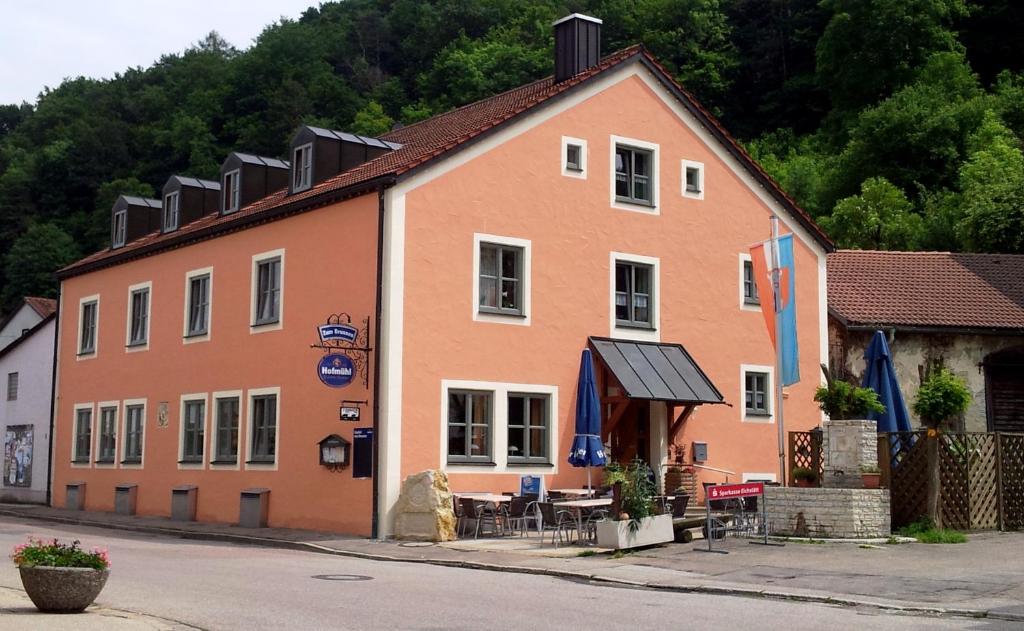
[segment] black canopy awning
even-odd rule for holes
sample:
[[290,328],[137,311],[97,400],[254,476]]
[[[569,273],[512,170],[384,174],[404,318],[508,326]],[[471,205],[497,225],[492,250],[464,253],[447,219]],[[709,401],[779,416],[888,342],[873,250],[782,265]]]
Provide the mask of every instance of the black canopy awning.
[[646,399],[686,405],[713,404],[724,403],[723,396],[696,363],[682,345],[595,337],[590,337],[589,342],[602,362],[614,376],[625,391],[624,395],[632,399]]

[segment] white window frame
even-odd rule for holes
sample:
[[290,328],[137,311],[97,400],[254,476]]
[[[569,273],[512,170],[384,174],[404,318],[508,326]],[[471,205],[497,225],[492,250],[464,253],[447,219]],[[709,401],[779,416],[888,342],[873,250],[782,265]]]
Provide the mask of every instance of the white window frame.
[[[254,334],[283,329],[285,305],[286,272],[285,248],[255,254],[252,256],[251,275],[250,308],[250,317],[249,322],[250,333]],[[264,324],[255,324],[258,299],[258,270],[260,262],[279,257],[280,263],[280,280],[278,321]]]
[[[248,389],[245,395],[245,443],[244,450],[240,447],[240,455],[244,453],[245,470],[269,470],[274,471],[278,470],[281,455],[280,448],[280,443],[282,427],[281,408],[281,388],[276,386],[262,388]],[[273,462],[252,462],[252,440],[253,420],[252,415],[254,410],[253,399],[257,396],[276,395],[276,408],[275,457]]]
[[[292,159],[293,171],[291,175],[292,179],[292,192],[295,193],[301,192],[312,188],[313,175],[312,170],[313,143],[310,142],[294,148],[292,155]],[[297,172],[299,177],[295,178]],[[301,155],[303,159],[298,158]]]
[[[773,424],[775,420],[775,413],[776,403],[774,399],[775,394],[774,373],[774,367],[766,365],[740,364],[740,376],[738,405],[741,422],[764,424]],[[746,386],[746,376],[748,372],[767,373],[766,394],[768,403],[769,415],[748,415],[745,404]]]
[[744,472],[743,471],[741,481],[745,483],[756,480],[757,481],[762,481],[777,482],[777,474],[774,473]]
[[[146,281],[128,286],[125,348],[126,352],[137,352],[149,350],[150,345],[150,334],[152,319],[152,281]],[[132,343],[133,296],[137,291],[146,290],[146,310],[145,339],[144,343]]]
[[[164,233],[177,230],[180,226],[180,190],[164,194],[164,203],[162,208],[161,221],[161,228]],[[168,201],[173,199],[173,207]],[[173,216],[173,225],[169,220]]]
[[[532,286],[531,241],[526,239],[480,233],[474,233],[473,244],[473,269],[471,297],[472,320],[479,322],[486,322],[526,326],[530,326],[532,319]],[[480,252],[483,243],[520,248],[522,252],[522,273],[523,277],[520,281],[520,285],[522,308],[522,314],[504,314],[485,311],[481,312],[479,308],[480,292],[479,282],[480,270]]]
[[[93,417],[93,423],[94,431],[92,437],[92,460],[96,468],[105,469],[112,469],[117,468],[119,461],[118,457],[120,446],[120,400],[97,402]],[[113,460],[109,462],[100,462],[100,451],[102,426],[102,414],[105,409],[114,409],[114,448]]]
[[[240,169],[234,169],[224,174],[222,185],[222,214],[229,214],[240,210]],[[233,190],[229,183],[233,184]]]
[[87,403],[80,403],[72,405],[71,450],[71,468],[89,469],[93,467],[94,453],[91,451],[86,461],[77,461],[79,456],[78,451],[78,417],[81,410],[90,410],[90,450],[93,450],[93,443],[95,439],[96,417],[95,402],[89,402]]
[[[656,257],[612,251],[609,256],[609,292],[608,296],[610,332],[611,337],[641,341],[660,342],[660,314],[662,299],[660,280],[660,259]],[[632,263],[650,266],[652,273],[652,294],[651,299],[653,303],[651,329],[618,325],[615,310],[616,282],[616,262]]]
[[[443,379],[441,383],[439,468],[449,473],[543,475],[557,474],[560,466],[559,429],[560,410],[558,399],[558,386],[551,385]],[[464,390],[487,391],[492,397],[491,446],[494,466],[468,463],[448,463],[448,395],[451,390],[460,391]],[[533,463],[508,464],[508,394],[517,394],[547,396],[549,404],[548,435],[548,452],[551,463],[542,465]]]
[[[204,469],[209,459],[209,447],[208,418],[210,413],[208,393],[196,393],[184,394],[180,396],[178,424],[179,425],[177,443],[177,469],[194,469],[199,470]],[[203,456],[201,462],[182,462],[184,457],[185,413],[186,403],[193,401],[200,401],[204,402],[202,420],[203,442]]]
[[114,213],[113,220],[111,244],[111,249],[123,247],[126,243],[127,221],[127,209],[123,209]]
[[[563,176],[586,180],[587,178],[588,154],[587,140],[569,136],[562,136],[560,158],[561,172]],[[567,160],[567,150],[569,145],[575,145],[579,147],[580,153],[580,162],[578,170],[569,168]]]
[[[80,298],[79,303],[79,312],[76,351],[76,359],[80,361],[94,358],[98,355],[99,339],[99,329],[100,297],[99,293]],[[83,318],[85,306],[90,303],[95,303],[95,319],[93,331],[93,347],[91,351],[83,352],[82,345],[82,330]]]
[[[237,390],[212,392],[211,399],[210,424],[211,428],[210,445],[210,456],[209,460],[211,469],[239,470],[243,455],[247,452],[243,443],[246,439],[246,408],[246,402],[247,398],[243,390]],[[239,403],[238,418],[238,449],[234,463],[216,462],[219,435],[217,421],[218,403],[220,399],[237,398]]]
[[[660,162],[660,145],[658,144],[631,138],[611,135],[610,142],[609,174],[610,186],[610,204],[613,208],[651,215],[660,215],[660,191],[661,185]],[[615,187],[616,183],[616,166],[615,162],[617,145],[651,152],[652,202],[650,206],[643,204],[634,204],[617,200]]]
[[[127,469],[142,469],[144,464],[145,454],[145,443],[148,432],[146,426],[146,419],[148,411],[148,402],[146,398],[137,398],[122,400],[121,413],[121,424],[119,432],[118,457],[118,461],[120,468]],[[134,406],[142,406],[140,449],[140,462],[125,462],[127,457],[128,415],[128,408]]]
[[[210,341],[212,329],[214,268],[212,266],[197,269],[186,272],[185,279],[183,318],[183,344],[187,344]],[[206,333],[191,336],[189,330],[191,298],[191,284],[193,279],[202,276],[208,276],[207,293]]]
[[762,309],[760,303],[755,304],[746,302],[744,291],[744,285],[745,281],[744,272],[744,267],[746,263],[752,263],[751,254],[742,252],[738,256],[738,297],[740,310],[761,313]]
[[[705,167],[704,163],[684,159],[681,162],[681,193],[683,197],[696,200],[703,200],[705,196]],[[687,169],[697,169],[699,174],[698,179],[698,186],[699,190],[696,192],[689,191],[687,187]]]

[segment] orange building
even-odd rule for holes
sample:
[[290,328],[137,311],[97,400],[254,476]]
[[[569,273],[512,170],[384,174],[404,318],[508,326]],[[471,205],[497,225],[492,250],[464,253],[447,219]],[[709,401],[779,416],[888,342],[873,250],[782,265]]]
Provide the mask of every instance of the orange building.
[[[732,479],[774,479],[779,466],[772,396],[774,357],[751,278],[748,245],[766,238],[771,215],[795,236],[797,319],[803,381],[785,390],[786,429],[807,430],[822,418],[812,400],[820,363],[826,362],[825,236],[706,112],[639,46],[598,58],[599,21],[575,14],[556,24],[556,75],[372,139],[304,126],[295,136],[289,162],[237,153],[226,158],[219,183],[172,176],[161,200],[119,199],[112,212],[112,246],[62,270],[54,456],[54,504],[112,511],[117,485],[134,485],[139,514],[169,515],[174,487],[194,486],[197,520],[237,523],[243,489],[269,489],[268,524],[385,536],[391,531],[401,480],[424,469],[444,469],[454,490],[513,491],[523,474],[543,474],[548,488],[581,486],[587,474],[568,465],[581,348],[594,347],[606,410],[605,437],[616,460],[639,455],[660,470],[675,445],[689,454],[693,441],[708,444],[705,465],[736,472]],[[335,435],[345,466],[321,464],[321,441]],[[722,481],[722,475],[704,469],[705,480]]]

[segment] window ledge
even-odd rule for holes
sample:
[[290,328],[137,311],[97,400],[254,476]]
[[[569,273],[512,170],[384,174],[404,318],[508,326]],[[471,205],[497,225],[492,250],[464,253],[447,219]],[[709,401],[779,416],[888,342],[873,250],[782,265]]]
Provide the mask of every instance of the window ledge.
[[454,461],[448,460],[447,463],[448,466],[460,466],[483,467],[495,467],[498,465],[494,462],[488,461]]
[[259,328],[276,325],[280,324],[280,319],[274,319],[276,320],[271,320],[252,323],[250,326],[252,328]]
[[129,459],[125,459],[121,461],[121,464],[126,465],[124,464],[133,465],[141,464],[141,458],[133,458]]
[[77,464],[81,465],[82,464],[86,465],[90,464],[90,460],[86,458],[76,458],[71,461],[72,464]]
[[616,196],[615,200],[617,204],[618,203],[625,204],[642,208],[652,209],[652,210],[656,208],[653,202],[632,199]]
[[142,340],[144,341],[132,342],[126,345],[127,349],[144,347],[148,345],[148,340]]
[[527,467],[533,467],[554,468],[554,464],[549,461],[540,462],[520,461],[513,461],[510,458],[506,465],[511,468],[520,467],[524,468]]
[[750,418],[772,418],[772,413],[757,412],[745,411],[744,416]]
[[188,333],[182,337],[187,340],[205,337],[208,335],[208,331],[203,331],[202,332],[198,332]]
[[261,459],[259,460],[249,460],[245,461],[245,465],[273,465],[277,462],[273,459]]
[[97,464],[114,464],[115,460],[112,458],[101,458],[103,459],[98,459],[94,462]]
[[525,319],[526,315],[522,312],[503,311],[501,310],[483,307],[478,307],[477,313],[480,315],[493,316],[521,319]]
[[77,357],[81,358],[82,357],[88,357],[95,356],[96,352],[95,350],[91,350],[89,351],[85,351],[77,353]]
[[618,328],[638,330],[645,331],[656,331],[656,327],[641,324],[629,323],[616,320],[615,326]]
[[203,458],[197,458],[195,459],[183,459],[178,461],[178,464],[199,464],[199,465],[203,464]]
[[[211,465],[230,465],[234,466],[238,464],[237,458],[233,459],[215,459],[210,462]],[[247,462],[247,464],[252,464],[252,462]]]
[[755,300],[745,299],[744,300],[743,304],[747,306],[761,306],[761,304],[759,300]]

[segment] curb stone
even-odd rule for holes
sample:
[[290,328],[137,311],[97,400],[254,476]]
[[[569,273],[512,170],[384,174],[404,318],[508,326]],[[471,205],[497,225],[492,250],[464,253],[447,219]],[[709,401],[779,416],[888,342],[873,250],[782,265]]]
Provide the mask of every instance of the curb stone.
[[731,585],[698,584],[692,585],[670,585],[659,583],[647,583],[575,571],[488,563],[455,559],[405,558],[388,555],[337,549],[310,542],[295,541],[238,534],[205,532],[146,525],[116,524],[93,520],[44,515],[32,515],[16,510],[0,509],[0,515],[41,521],[85,526],[105,529],[160,534],[185,539],[215,541],[320,553],[372,561],[415,563],[447,567],[498,572],[540,575],[572,580],[579,580],[628,588],[643,588],[682,593],[718,595],[795,601],[847,607],[863,607],[886,611],[926,616],[948,616],[1024,622],[1024,614],[972,609],[907,605],[826,594],[797,593]]

